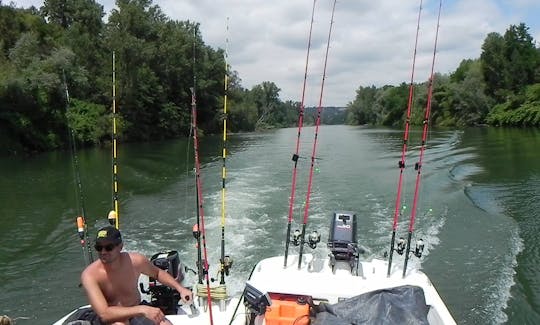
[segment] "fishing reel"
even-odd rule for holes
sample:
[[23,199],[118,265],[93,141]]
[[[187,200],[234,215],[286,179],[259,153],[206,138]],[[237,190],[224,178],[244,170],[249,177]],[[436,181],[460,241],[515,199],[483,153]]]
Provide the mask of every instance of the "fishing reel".
[[310,248],[315,249],[317,245],[317,243],[319,243],[321,239],[321,235],[316,231],[312,231],[308,237],[308,244]]
[[422,256],[425,245],[423,241],[423,239],[419,239],[416,243],[415,249],[413,253],[416,257],[420,258]]
[[405,239],[402,237],[400,237],[397,243],[397,248],[395,248],[396,252],[400,255],[403,255],[403,253],[406,247]]
[[223,260],[220,257],[220,262],[222,266],[222,268],[221,272],[224,272],[226,276],[229,276],[230,268],[231,268],[233,263],[233,259],[230,256],[226,255]]
[[[315,249],[317,245],[320,241],[321,239],[321,235],[316,231],[314,231],[309,234],[307,238],[307,242],[303,243],[307,243],[310,248]],[[293,236],[292,241],[295,246],[299,246],[302,242],[302,234],[300,230],[296,230],[293,232]]]
[[[218,272],[217,274],[219,275],[221,273],[226,276],[229,276],[230,270],[231,266],[232,268],[233,261],[231,257],[227,255],[222,260],[220,257],[220,266],[222,266]],[[211,280],[211,282],[217,281],[217,279],[212,277],[210,280]]]
[[[422,256],[425,246],[423,239],[419,239],[416,243],[414,251],[412,252],[414,256],[418,257],[419,258]],[[395,249],[398,254],[403,255],[404,252],[406,248],[406,243],[404,238],[400,237],[397,243],[397,248]]]

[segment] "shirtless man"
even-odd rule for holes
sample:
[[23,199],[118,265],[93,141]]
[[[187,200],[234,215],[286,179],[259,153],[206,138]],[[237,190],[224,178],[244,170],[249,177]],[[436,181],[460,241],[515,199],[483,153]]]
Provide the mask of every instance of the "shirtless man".
[[130,318],[143,317],[147,318],[146,322],[152,324],[166,325],[171,324],[159,308],[144,305],[140,305],[141,299],[137,286],[140,273],[145,274],[155,279],[161,283],[177,290],[183,300],[192,300],[192,292],[179,284],[169,273],[155,266],[143,254],[122,252],[123,245],[120,232],[114,227],[108,226],[100,229],[96,235],[95,248],[100,258],[91,264],[82,272],[81,281],[93,310],[100,318],[103,323],[117,325],[125,325],[130,323]]

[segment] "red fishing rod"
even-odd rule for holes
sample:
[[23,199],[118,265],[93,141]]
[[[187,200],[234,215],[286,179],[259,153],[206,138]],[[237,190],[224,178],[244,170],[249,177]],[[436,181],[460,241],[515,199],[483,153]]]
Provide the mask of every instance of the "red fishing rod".
[[202,183],[200,175],[199,147],[198,140],[197,115],[195,88],[190,88],[192,96],[192,118],[194,154],[195,158],[196,182],[198,209],[198,219],[200,223],[198,230],[202,239],[204,258],[203,268],[206,282],[207,298],[210,321],[213,325],[212,306],[210,284],[208,270],[209,270],[205,235],[204,214],[202,190]]
[[[414,227],[418,201],[422,167],[429,125],[429,121],[431,109],[431,105],[434,77],[434,66],[435,62],[438,38],[440,17],[442,5],[442,0],[440,0],[439,6],[435,39],[432,59],[431,70],[428,89],[427,100],[423,123],[423,129],[419,160],[415,165],[415,170],[417,171],[413,203],[409,225],[407,244],[403,272],[403,277],[405,277],[409,256],[412,234],[414,230]],[[417,244],[417,247],[414,253],[417,257],[421,256],[424,246],[421,238]]]
[[[398,164],[400,171],[398,182],[393,222],[392,233],[389,256],[387,275],[390,276],[391,272],[392,260],[394,249],[395,239],[401,208],[401,201],[403,177],[403,172],[405,168],[406,156],[409,137],[410,121],[413,107],[414,89],[414,83],[415,65],[417,50],[420,22],[422,7],[422,0],[420,0],[419,10],[418,11],[417,26],[412,64],[412,69],[409,87],[409,94],[407,108],[407,113],[405,123],[401,159]],[[398,244],[398,253],[402,254],[404,243],[400,241]]]
[[308,66],[311,44],[312,30],[314,19],[314,15],[316,0],[314,0],[313,5],[309,33],[306,59],[303,83],[301,101],[299,110],[298,123],[298,130],[296,144],[296,150],[291,159],[294,161],[293,170],[291,192],[289,205],[288,220],[286,238],[286,242],[284,260],[284,268],[287,264],[288,252],[290,242],[290,238],[291,226],[293,218],[293,211],[295,196],[296,187],[297,165],[299,157],[299,152],[301,133],[302,128],[303,124],[304,106],[305,94],[307,79]]
[[314,166],[316,158],[315,159],[318,140],[318,132],[321,120],[322,106],[322,102],[325,80],[326,78],[327,62],[332,29],[334,21],[334,16],[336,4],[337,0],[334,0],[331,17],[326,50],[324,62],[323,74],[321,84],[319,100],[317,111],[317,116],[315,126],[314,140],[313,145],[311,159],[311,164],[310,168],[308,185],[304,210],[303,223],[302,228],[299,254],[298,267],[300,270],[302,261],[303,248],[305,241],[305,233],[308,217],[310,197],[312,185]]

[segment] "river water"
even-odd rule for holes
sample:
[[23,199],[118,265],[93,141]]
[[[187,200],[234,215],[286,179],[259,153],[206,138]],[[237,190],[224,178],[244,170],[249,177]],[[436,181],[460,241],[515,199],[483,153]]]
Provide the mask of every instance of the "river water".
[[[458,324],[540,324],[540,130],[477,128],[457,131],[435,130],[431,132],[424,161],[415,236],[427,242],[424,257],[410,261],[421,266],[433,282]],[[29,158],[0,158],[0,313],[19,318],[16,324],[50,324],[72,309],[86,302],[78,279],[84,263],[75,225],[77,207],[70,152],[53,152]],[[370,250],[367,257],[382,256],[389,246],[403,134],[400,130],[341,126],[324,126],[320,128],[313,188],[310,203],[308,230],[318,230],[327,241],[330,212],[341,209],[356,211],[359,216],[358,240]],[[291,156],[294,151],[297,129],[290,128],[260,133],[230,135],[228,145],[225,237],[227,253],[235,260],[227,282],[232,291],[239,292],[255,263],[261,258],[283,253],[292,170]],[[157,143],[121,145],[119,150],[120,224],[127,250],[139,251],[149,256],[165,249],[179,250],[182,262],[195,269],[196,248],[191,229],[196,220],[193,163],[187,139]],[[107,224],[106,216],[111,206],[111,155],[108,149],[85,149],[78,152],[87,223],[92,237],[98,228]],[[221,138],[208,136],[201,140],[202,175],[207,243],[211,275],[216,277],[221,235]],[[303,128],[298,174],[298,186],[293,229],[300,227],[306,191],[314,128]],[[404,178],[403,215],[400,219],[399,234],[405,237],[416,173],[412,167],[417,160],[420,134],[413,131]],[[196,279],[189,274],[186,285]]]

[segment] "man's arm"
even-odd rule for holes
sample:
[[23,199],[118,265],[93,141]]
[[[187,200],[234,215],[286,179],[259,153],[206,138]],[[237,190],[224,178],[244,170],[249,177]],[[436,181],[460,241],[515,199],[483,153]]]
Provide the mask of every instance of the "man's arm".
[[132,317],[143,316],[148,318],[158,324],[166,318],[159,308],[156,308],[148,306],[139,305],[130,307],[118,306],[109,306],[97,282],[89,270],[85,270],[81,276],[81,282],[86,292],[89,301],[93,309],[103,322],[110,323],[117,321],[125,321]]
[[184,287],[177,281],[167,272],[153,265],[145,256],[139,255],[143,258],[140,262],[140,272],[150,277],[154,278],[161,283],[169,287],[176,289],[180,294],[181,299],[186,302],[192,301],[192,291]]

